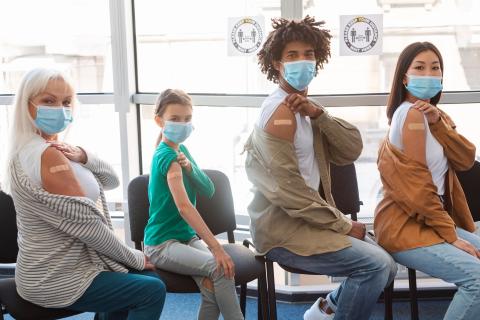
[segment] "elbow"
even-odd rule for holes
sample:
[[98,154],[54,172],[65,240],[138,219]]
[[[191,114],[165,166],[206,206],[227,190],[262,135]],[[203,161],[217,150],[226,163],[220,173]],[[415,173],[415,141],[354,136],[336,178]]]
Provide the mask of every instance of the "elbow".
[[363,149],[363,143],[361,135],[358,129],[356,128],[355,127],[355,131],[352,135],[349,141],[350,142],[347,146],[346,145],[344,150],[346,150],[345,157],[345,164],[349,164],[352,163],[357,160],[360,156]]
[[215,188],[213,184],[213,182],[210,186],[210,188],[208,190],[207,195],[209,199],[210,197],[210,199],[214,196],[215,192]]
[[177,204],[177,207],[181,216],[183,217],[187,214],[193,209],[193,205],[188,201],[186,201]]
[[467,171],[471,169],[474,165],[476,160],[476,149],[474,146],[468,150],[463,160],[464,161],[457,161],[459,162],[454,165],[455,170],[460,171]]
[[111,190],[116,188],[120,185],[120,181],[118,177],[116,175],[112,175],[105,181],[101,181],[103,182],[102,185],[105,191],[106,190]]
[[118,177],[119,176],[114,175],[113,178],[112,185],[112,189],[116,188],[120,186],[120,181]]

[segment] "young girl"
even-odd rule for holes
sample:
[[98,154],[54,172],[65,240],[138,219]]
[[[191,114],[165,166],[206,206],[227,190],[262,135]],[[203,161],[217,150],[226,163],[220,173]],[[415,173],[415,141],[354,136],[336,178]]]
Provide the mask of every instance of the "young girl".
[[436,106],[440,99],[443,79],[443,59],[437,48],[429,42],[416,42],[404,49],[399,58],[387,107],[387,114],[390,124],[390,130],[387,138],[380,148],[378,163],[384,189],[384,197],[377,207],[374,222],[375,233],[380,245],[390,252],[396,261],[404,265],[457,285],[458,289],[443,319],[458,319],[469,320],[478,319],[480,308],[478,301],[480,294],[480,238],[472,233],[475,228],[464,194],[454,171],[470,169],[475,159],[475,146],[456,131],[454,122]]
[[[217,319],[220,312],[226,320],[243,319],[236,295],[234,279],[234,263],[206,225],[195,207],[197,193],[211,197],[215,193],[213,184],[206,174],[198,167],[185,146],[181,144],[192,133],[192,103],[190,97],[181,90],[166,89],[157,99],[155,111],[155,121],[162,130],[158,145],[153,157],[148,192],[150,204],[149,220],[145,230],[145,253],[156,267],[161,269],[192,276],[200,289],[202,296],[202,302],[197,319]],[[198,234],[208,246],[208,249],[195,235]]]

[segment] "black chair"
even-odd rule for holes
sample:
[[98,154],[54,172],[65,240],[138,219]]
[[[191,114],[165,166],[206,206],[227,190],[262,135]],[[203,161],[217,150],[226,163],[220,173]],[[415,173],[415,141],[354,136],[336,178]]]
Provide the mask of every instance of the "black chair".
[[[468,205],[474,221],[480,221],[480,197],[477,196],[480,189],[480,162],[476,160],[472,168],[466,171],[457,171],[456,173],[466,197]],[[408,268],[409,290],[410,297],[411,315],[411,320],[419,320],[418,301],[418,296],[416,278],[416,270],[414,269]]]
[[[235,214],[231,189],[228,177],[220,171],[214,170],[204,170],[215,185],[215,193],[212,199],[197,195],[197,208],[203,219],[214,235],[226,232],[228,237],[228,244],[223,245],[225,250],[231,257],[235,264],[235,276],[236,284],[241,286],[240,301],[242,312],[245,316],[246,300],[246,283],[258,278],[258,319],[268,319],[266,278],[264,264],[261,257],[257,257],[246,247],[235,244],[234,233],[236,226]],[[142,175],[133,179],[128,185],[128,203],[130,223],[131,238],[137,249],[141,250],[144,236],[144,229],[148,221],[149,209],[148,190],[149,175]],[[157,272],[166,285],[168,292],[181,293],[189,293],[200,292],[192,277],[162,270],[157,268]]]
[[[44,308],[31,303],[20,297],[17,292],[14,278],[7,278],[5,279],[0,279],[0,302],[2,311],[0,314],[0,319],[3,320],[3,314],[7,313],[16,319],[23,320],[48,320],[59,319],[81,313],[65,309]],[[18,252],[17,238],[16,214],[12,198],[0,190],[0,263],[5,264],[15,263]],[[11,276],[13,276],[14,266],[9,266],[4,269],[11,268]]]
[[[337,166],[331,163],[330,170],[332,185],[332,195],[335,201],[337,208],[346,215],[350,215],[352,220],[357,220],[357,214],[360,210],[360,206],[362,203],[359,198],[358,186],[355,167],[354,164],[343,166]],[[267,282],[270,320],[277,320],[275,284],[273,266],[273,261],[269,260],[265,255],[265,260],[267,272]],[[279,266],[286,271],[293,273],[314,275],[316,274],[305,270],[294,268],[278,263]],[[385,319],[392,319],[392,310],[387,307],[392,304],[386,303],[385,315]],[[391,299],[391,290],[385,289],[385,299]],[[247,245],[253,245],[250,241],[246,240],[243,242]],[[323,189],[320,187],[320,193],[323,197]]]

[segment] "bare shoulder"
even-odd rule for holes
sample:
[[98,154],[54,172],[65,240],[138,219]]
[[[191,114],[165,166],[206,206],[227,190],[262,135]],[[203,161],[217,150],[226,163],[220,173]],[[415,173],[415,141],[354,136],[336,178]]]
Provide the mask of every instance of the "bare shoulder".
[[70,164],[70,161],[59,151],[53,147],[48,147],[43,153],[41,159],[41,175],[43,187],[45,190],[51,193],[72,196],[85,196],[85,193],[79,184]]
[[278,138],[288,141],[293,143],[296,130],[296,120],[294,114],[285,104],[281,103],[272,115],[265,127],[265,131],[270,134]]
[[407,117],[406,118],[405,123],[424,123],[424,116],[423,112],[414,108],[410,108],[407,113]]

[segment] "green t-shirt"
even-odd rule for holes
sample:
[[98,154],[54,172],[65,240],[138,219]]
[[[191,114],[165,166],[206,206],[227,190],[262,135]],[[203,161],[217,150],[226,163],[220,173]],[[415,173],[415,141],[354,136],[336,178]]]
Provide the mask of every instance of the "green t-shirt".
[[[152,162],[148,191],[148,195],[150,204],[149,213],[149,219],[145,229],[144,242],[145,245],[154,246],[159,245],[168,240],[175,239],[181,241],[188,241],[197,234],[182,217],[179,212],[174,201],[167,182],[167,174],[171,164],[177,159],[178,154],[174,149],[162,141],[155,151]],[[195,206],[197,193],[212,197],[215,191],[213,183],[205,173],[198,167],[185,146],[179,145],[179,151],[183,152],[192,165],[192,172],[187,173],[186,169],[182,168],[183,182],[190,202]]]

